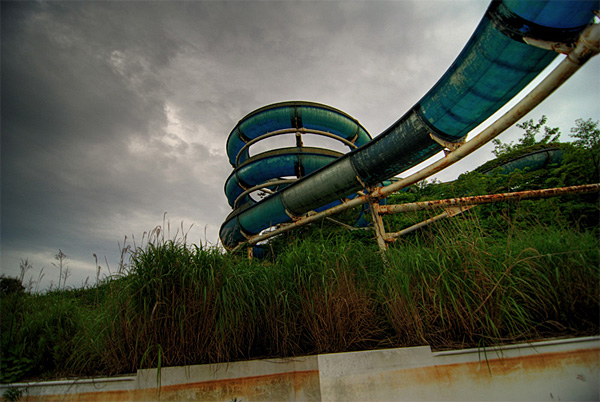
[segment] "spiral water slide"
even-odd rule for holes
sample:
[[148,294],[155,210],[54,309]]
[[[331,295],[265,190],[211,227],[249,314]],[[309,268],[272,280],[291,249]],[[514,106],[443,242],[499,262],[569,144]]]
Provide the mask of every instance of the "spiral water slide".
[[[468,133],[507,103],[557,57],[557,51],[568,53],[585,28],[592,24],[598,1],[528,1],[504,0],[492,2],[475,31],[453,64],[428,93],[401,118],[373,139],[357,120],[338,110],[322,104],[303,102],[288,102],[269,105],[248,114],[232,129],[227,142],[227,153],[234,170],[226,182],[225,192],[233,211],[221,226],[220,237],[225,249],[231,249],[269,228],[329,209],[379,185],[386,180],[405,171],[445,149],[455,149],[463,143]],[[262,140],[284,134],[294,134],[297,139],[296,147],[275,149],[250,157],[249,147]],[[348,146],[351,152],[344,154],[328,149],[302,146],[302,137],[306,135],[328,136]],[[264,198],[258,199],[250,195],[262,189]]]

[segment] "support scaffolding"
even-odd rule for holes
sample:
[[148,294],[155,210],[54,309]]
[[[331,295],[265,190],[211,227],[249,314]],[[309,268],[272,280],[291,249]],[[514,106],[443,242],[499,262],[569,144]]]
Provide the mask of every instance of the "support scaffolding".
[[392,233],[383,233],[382,238],[387,242],[395,241],[402,236],[432,223],[443,218],[456,216],[477,205],[518,200],[535,199],[547,198],[561,195],[591,193],[600,191],[600,184],[589,184],[576,186],[524,191],[467,197],[455,198],[442,200],[426,201],[393,205],[386,205],[378,206],[378,217],[387,215],[408,212],[413,212],[422,210],[443,209],[443,213],[431,218],[398,232]]

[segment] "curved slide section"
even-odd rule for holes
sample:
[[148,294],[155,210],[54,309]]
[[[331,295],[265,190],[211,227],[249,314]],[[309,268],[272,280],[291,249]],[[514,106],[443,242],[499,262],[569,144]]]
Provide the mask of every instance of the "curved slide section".
[[248,149],[241,150],[246,144],[265,134],[279,130],[288,129],[305,129],[329,132],[353,143],[359,147],[370,141],[371,137],[363,126],[355,119],[341,111],[326,105],[309,102],[283,102],[263,107],[254,111],[245,116],[235,127],[229,135],[226,147],[229,160],[232,166],[237,166],[236,159],[240,153],[238,162],[244,162],[249,156]]
[[488,168],[485,164],[477,168],[476,171],[485,174],[490,174],[494,173],[501,174],[508,174],[516,170],[526,170],[533,171],[545,168],[550,165],[557,164],[561,164],[563,161],[563,150],[557,147],[549,147],[527,153]]
[[[301,216],[313,210],[323,209],[364,188],[373,186],[418,164],[442,150],[441,141],[456,143],[462,141],[470,131],[502,107],[539,74],[556,56],[555,52],[528,45],[532,40],[571,43],[593,19],[597,1],[527,1],[505,0],[492,2],[474,33],[452,65],[431,90],[408,112],[372,141],[367,142],[368,134],[363,135],[356,120],[327,106],[295,102],[268,106],[251,113],[236,125],[227,142],[227,149],[230,161],[236,170],[240,168],[238,164],[251,159],[243,145],[274,130],[307,128],[322,131],[334,131],[348,140],[356,134],[361,141],[355,140],[359,148],[312,172],[256,203],[248,202],[228,216],[220,231],[221,240],[226,249],[231,249],[246,238],[272,226],[290,221],[292,216]],[[322,113],[337,117],[320,118]]]

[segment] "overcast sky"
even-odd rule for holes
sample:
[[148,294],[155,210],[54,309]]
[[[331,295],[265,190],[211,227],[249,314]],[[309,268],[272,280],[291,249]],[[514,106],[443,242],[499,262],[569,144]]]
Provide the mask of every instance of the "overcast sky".
[[[26,275],[37,281],[40,269],[44,268],[43,289],[58,281],[58,270],[50,264],[60,248],[67,256],[71,274],[67,286],[80,286],[88,276],[95,283],[94,252],[102,266],[101,276],[108,273],[105,258],[114,272],[124,235],[141,239],[142,233],[162,224],[165,212],[173,233],[182,221],[185,228],[191,226],[188,242],[217,244],[219,226],[230,211],[222,189],[231,169],[224,152],[227,134],[244,115],[262,106],[279,101],[302,100],[324,103],[343,110],[359,120],[374,137],[385,129],[419,100],[444,73],[465,44],[489,5],[482,1],[403,1],[286,2],[282,1],[142,2],[1,2],[1,272],[17,276],[21,260],[28,259],[35,269]],[[600,63],[597,57],[527,118],[539,119],[542,114],[549,115],[549,125],[561,127],[565,141],[576,118],[600,120]],[[439,176],[443,180],[450,180],[491,158],[489,146]],[[515,140],[521,132],[514,128],[499,138],[506,141]]]

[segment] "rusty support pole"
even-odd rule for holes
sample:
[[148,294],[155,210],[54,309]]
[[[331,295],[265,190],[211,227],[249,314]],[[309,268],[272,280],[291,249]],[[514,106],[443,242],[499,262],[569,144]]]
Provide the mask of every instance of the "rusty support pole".
[[387,236],[381,215],[379,213],[380,205],[378,200],[370,199],[368,200],[371,212],[373,218],[373,222],[374,230],[383,264],[386,269],[390,269],[390,263],[387,256]]
[[392,205],[384,205],[379,208],[379,213],[383,215],[414,211],[424,210],[454,206],[478,205],[513,200],[519,200],[539,198],[546,198],[565,194],[588,193],[600,191],[600,183],[575,186],[545,189],[486,195],[438,200]]
[[473,208],[476,205],[471,205],[467,206],[456,206],[448,208],[442,213],[433,217],[418,223],[402,230],[398,232],[392,233],[387,233],[387,242],[394,242],[398,240],[401,236],[405,235],[439,220],[448,217],[453,217],[458,215],[464,212],[469,209]]
[[297,131],[295,134],[296,142],[296,147],[300,148],[303,147],[302,135],[301,133]]
[[375,234],[380,251],[384,254],[387,250],[386,235],[385,229],[381,215],[379,213],[380,206],[378,201],[370,200],[369,204],[373,220],[373,225]]

